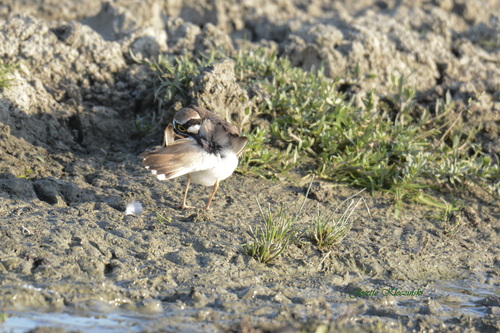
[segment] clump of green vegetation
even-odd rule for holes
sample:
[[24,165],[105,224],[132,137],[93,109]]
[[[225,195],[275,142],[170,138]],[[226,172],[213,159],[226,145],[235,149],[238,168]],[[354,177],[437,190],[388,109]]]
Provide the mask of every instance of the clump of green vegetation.
[[289,144],[286,150],[282,151],[270,145],[270,137],[266,130],[256,127],[250,134],[244,131],[244,135],[249,138],[245,153],[241,158],[239,164],[239,171],[243,174],[251,174],[259,176],[263,178],[277,179],[276,173],[281,173],[288,177],[287,172],[296,167],[300,164],[303,154],[298,153],[298,148],[292,144]]
[[26,168],[23,174],[16,177],[18,178],[22,178],[29,179],[29,177],[32,173],[32,170],[30,168]]
[[[316,219],[312,221],[311,225],[309,226],[308,233],[310,240],[322,251],[326,248],[340,243],[345,237],[351,228],[352,226],[352,220],[349,218],[362,200],[360,199],[354,204],[353,198],[363,191],[363,190],[348,198],[342,202],[332,211],[330,215],[327,215],[328,211],[332,208],[333,203],[329,206],[320,214],[319,208],[319,204],[318,202]],[[334,216],[338,209],[344,205],[346,203],[346,207],[341,216],[335,221]]]
[[[312,162],[316,165],[314,172],[320,178],[340,183],[371,189],[372,194],[383,191],[394,196],[395,216],[399,216],[401,204],[404,200],[411,201],[446,210],[446,205],[432,195],[431,190],[455,192],[474,185],[479,186],[495,200],[500,198],[500,163],[486,154],[475,138],[481,130],[481,126],[472,127],[466,130],[461,124],[462,112],[458,112],[448,92],[444,100],[439,98],[434,109],[418,107],[415,98],[417,87],[406,87],[404,75],[392,76],[390,89],[384,97],[378,98],[374,91],[367,92],[362,105],[355,105],[354,99],[341,92],[340,86],[354,84],[361,80],[358,66],[353,79],[346,78],[333,80],[324,76],[322,68],[308,72],[292,66],[288,58],[279,58],[276,53],[263,49],[252,51],[243,49],[231,57],[235,62],[235,73],[243,89],[252,84],[260,84],[265,92],[264,101],[255,105],[258,110],[253,115],[270,120],[270,129],[256,128],[247,134],[250,140],[239,168],[240,172],[271,178]],[[160,57],[159,62],[148,63],[159,74],[160,83],[155,94],[161,107],[176,98],[186,97],[192,77],[200,72],[200,68],[222,59],[225,55],[218,51],[194,61],[185,55],[181,58]]]
[[4,63],[0,58],[0,88],[9,88],[12,84],[13,78],[8,78],[9,74],[10,74],[16,70],[18,70],[18,66],[16,65],[12,65]]
[[268,207],[267,217],[257,199],[257,203],[264,223],[264,228],[258,228],[255,232],[251,229],[254,240],[250,243],[243,246],[244,252],[259,261],[265,263],[269,263],[278,257],[287,247],[291,243],[295,242],[303,233],[300,227],[296,225],[298,217],[304,206],[312,184],[314,177],[312,178],[302,204],[294,217],[289,217],[284,214],[284,206],[282,203],[278,218],[273,218],[270,205]]

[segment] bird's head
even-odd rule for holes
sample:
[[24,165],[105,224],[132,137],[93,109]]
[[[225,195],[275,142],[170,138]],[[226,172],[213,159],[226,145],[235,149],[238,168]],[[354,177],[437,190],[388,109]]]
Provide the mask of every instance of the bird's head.
[[183,137],[191,136],[192,137],[197,136],[201,126],[202,120],[198,112],[188,107],[189,108],[184,108],[178,111],[175,115],[173,121],[173,128],[175,133]]

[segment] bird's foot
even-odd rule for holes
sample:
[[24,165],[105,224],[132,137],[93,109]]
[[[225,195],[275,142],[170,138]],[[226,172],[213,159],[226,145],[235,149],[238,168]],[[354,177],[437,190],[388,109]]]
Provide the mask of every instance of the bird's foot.
[[176,208],[181,209],[193,209],[197,207],[187,205],[183,203],[181,205]]

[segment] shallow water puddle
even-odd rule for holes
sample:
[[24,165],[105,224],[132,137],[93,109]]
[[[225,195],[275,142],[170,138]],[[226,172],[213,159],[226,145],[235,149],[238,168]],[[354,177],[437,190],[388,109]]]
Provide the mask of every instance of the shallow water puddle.
[[437,290],[441,290],[451,295],[465,297],[465,298],[469,297],[477,300],[482,298],[495,295],[500,296],[500,288],[496,286],[492,286],[484,283],[468,281],[467,279],[462,281],[436,281],[434,285]]
[[[463,314],[475,316],[484,316],[488,307],[477,302],[491,296],[500,296],[500,288],[497,286],[493,286],[476,281],[462,280],[460,281],[436,281],[433,286],[437,292],[436,294],[440,296],[448,296],[453,300],[459,300],[459,302],[447,302],[446,298],[438,300],[442,305],[448,308],[452,307],[456,309],[458,307]],[[448,303],[454,303],[455,306],[450,307]]]
[[207,327],[207,323],[192,321],[192,318],[197,312],[191,309],[186,309],[186,311],[166,311],[157,315],[146,315],[133,311],[120,311],[120,313],[104,314],[89,313],[84,311],[77,313],[53,312],[42,313],[40,312],[23,312],[25,313],[7,311],[8,319],[2,324],[0,324],[0,333],[24,333],[37,327],[54,327],[61,328],[69,332],[78,330],[84,333],[93,333],[97,332],[108,333],[131,333],[147,331],[155,331],[161,328],[173,332],[218,332],[214,327]]
[[60,327],[69,330],[79,330],[83,332],[101,332],[105,333],[132,332],[138,332],[142,329],[138,321],[124,316],[113,314],[105,316],[81,316],[65,313],[18,313],[14,314],[8,313],[8,318],[3,325],[0,325],[0,332],[22,333],[40,326]]

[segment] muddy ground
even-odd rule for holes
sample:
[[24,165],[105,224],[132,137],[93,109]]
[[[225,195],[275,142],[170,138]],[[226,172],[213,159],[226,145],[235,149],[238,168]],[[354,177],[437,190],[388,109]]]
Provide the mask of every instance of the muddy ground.
[[[362,194],[367,204],[353,214],[353,228],[342,243],[330,252],[321,252],[309,243],[291,246],[272,266],[259,263],[242,252],[241,245],[251,240],[249,231],[262,223],[255,198],[277,212],[282,202],[290,215],[296,212],[305,195],[305,183],[277,182],[236,174],[223,182],[208,213],[201,210],[212,189],[193,185],[187,201],[198,210],[177,211],[186,180],[159,181],[141,167],[138,154],[161,143],[162,129],[148,135],[136,129],[135,120],[156,110],[153,94],[155,74],[131,58],[129,49],[140,59],[153,59],[160,53],[196,56],[214,47],[238,51],[246,34],[249,46],[271,48],[306,70],[323,61],[327,77],[351,73],[357,63],[361,72],[378,76],[342,89],[356,96],[374,87],[379,94],[387,90],[391,73],[411,74],[408,83],[418,85],[418,104],[429,107],[449,90],[458,111],[477,95],[482,103],[464,115],[463,123],[486,124],[477,139],[492,156],[500,151],[498,124],[500,120],[500,3],[496,1],[435,0],[431,1],[291,1],[112,1],[4,1],[0,4],[0,53],[3,61],[20,65],[11,76],[13,86],[0,90],[0,306],[8,317],[0,328],[21,333],[36,327],[59,327],[61,331],[143,331],[147,332],[236,331],[250,332],[252,327],[290,332],[302,328],[313,331],[322,323],[332,331],[438,331],[457,330],[498,331],[500,327],[500,206],[479,191],[463,191],[454,197],[440,195],[449,202],[461,198],[467,206],[459,232],[453,237],[445,236],[443,222],[429,217],[436,213],[426,207],[406,204],[399,220],[395,220],[391,196]],[[299,222],[305,224],[313,218],[317,207],[344,200],[360,189],[316,181]],[[191,88],[200,100],[211,98],[239,110],[230,100],[234,93],[212,91],[201,84]],[[144,209],[139,216],[124,216],[127,203],[141,201]],[[202,75],[225,78],[212,68]],[[191,101],[172,101],[172,111]],[[299,180],[308,170],[297,170],[293,177]],[[358,289],[371,294],[356,298]],[[415,292],[411,296],[396,291]]]

